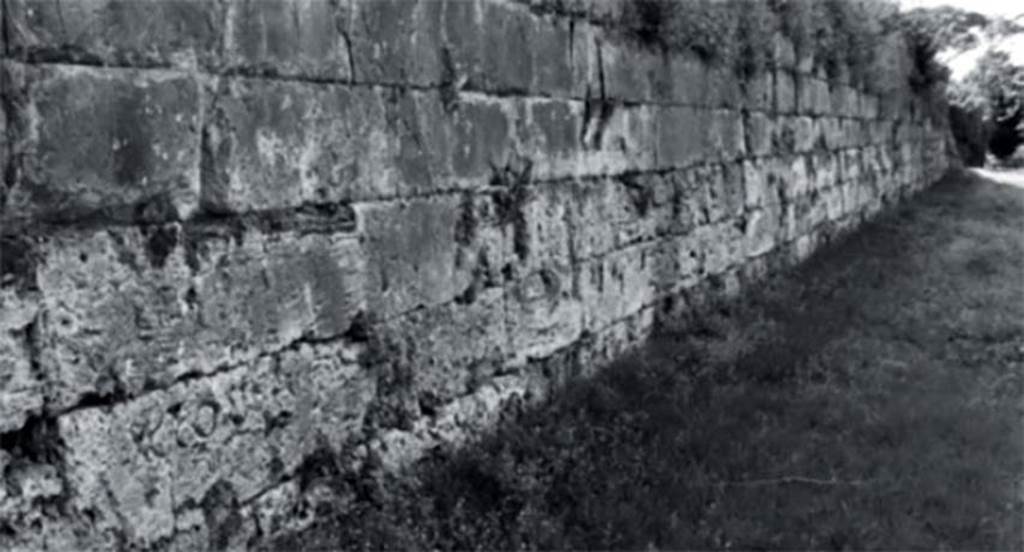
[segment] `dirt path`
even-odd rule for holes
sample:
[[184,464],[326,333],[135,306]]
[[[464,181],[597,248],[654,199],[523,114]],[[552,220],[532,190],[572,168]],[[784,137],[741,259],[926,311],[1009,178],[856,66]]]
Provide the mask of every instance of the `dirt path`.
[[658,339],[641,355],[626,360],[541,412],[531,413],[473,449],[456,455],[440,454],[421,467],[419,481],[344,481],[356,496],[310,532],[277,544],[290,547],[337,546],[388,548],[778,549],[1021,549],[1024,514],[1024,402],[1024,188],[967,175],[930,190],[907,207],[886,216],[790,276],[769,284],[744,307],[722,307],[694,324]]

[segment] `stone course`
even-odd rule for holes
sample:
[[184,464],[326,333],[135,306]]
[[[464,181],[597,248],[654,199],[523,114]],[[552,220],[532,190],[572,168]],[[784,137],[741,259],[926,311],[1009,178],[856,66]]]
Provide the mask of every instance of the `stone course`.
[[810,73],[780,36],[769,72],[745,80],[690,55],[654,53],[583,20],[534,13],[523,3],[499,0],[264,1],[7,0],[3,4],[0,137],[0,470],[0,549],[220,549],[243,546],[308,523],[318,503],[352,501],[355,491],[325,484],[309,474],[363,474],[406,466],[434,447],[469,441],[515,405],[535,403],[643,341],[661,323],[719,296],[735,296],[764,277],[795,264],[892,204],[937,180],[951,162],[944,123],[926,119],[923,99],[898,82],[883,99]]

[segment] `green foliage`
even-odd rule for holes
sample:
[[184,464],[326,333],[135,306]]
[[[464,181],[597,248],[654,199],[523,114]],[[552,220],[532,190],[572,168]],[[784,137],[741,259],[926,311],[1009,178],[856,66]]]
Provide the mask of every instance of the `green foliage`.
[[963,109],[979,113],[990,130],[989,149],[997,158],[1007,158],[1013,155],[1018,146],[1024,142],[1024,134],[1021,127],[1024,122],[1024,67],[1012,64],[1006,52],[989,50],[979,60],[975,68],[961,82],[951,86],[949,95],[951,103]]

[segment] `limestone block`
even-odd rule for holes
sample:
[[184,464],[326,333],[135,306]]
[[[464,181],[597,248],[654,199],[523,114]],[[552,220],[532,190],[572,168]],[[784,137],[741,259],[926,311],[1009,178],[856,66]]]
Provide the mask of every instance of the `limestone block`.
[[473,390],[501,370],[511,350],[509,336],[506,332],[506,300],[499,274],[497,278],[480,286],[479,290],[447,304],[416,310],[375,327],[387,349],[383,352],[392,374],[409,374],[409,381],[397,378],[393,385],[405,386],[399,389],[380,389],[380,393],[413,393],[424,414],[428,414],[438,407]]
[[826,152],[820,152],[813,154],[810,158],[811,164],[813,168],[812,190],[819,190],[833,186],[839,182],[839,156]]
[[693,172],[706,195],[704,203],[710,221],[715,222],[723,219],[737,216],[742,213],[745,203],[745,189],[743,181],[742,165],[734,163],[715,164],[699,167]]
[[[335,7],[337,20],[336,24],[350,50],[354,80],[359,82],[403,84],[426,86],[440,84],[445,76],[442,51],[443,3],[438,1],[420,0],[375,0],[370,2],[352,2],[349,7]],[[342,56],[345,48],[335,50],[335,55]],[[303,7],[307,10],[320,8]],[[305,3],[295,0],[297,5]]]
[[710,113],[710,122],[705,134],[707,141],[705,148],[706,153],[723,160],[734,160],[746,154],[745,133],[743,123],[744,119],[740,111],[717,109]]
[[132,396],[144,390],[163,387],[186,374],[210,372],[283,347],[304,336],[330,337],[346,332],[354,315],[363,307],[362,257],[358,241],[348,234],[303,234],[293,231],[270,236],[251,231],[232,236],[203,236],[171,225],[147,230],[70,231],[53,236],[39,246],[38,284],[42,295],[42,323],[37,330],[42,353],[38,363],[51,387],[48,391],[54,409],[69,408],[87,396]]
[[775,122],[763,113],[757,112],[750,112],[745,115],[744,122],[744,128],[746,132],[746,151],[750,155],[759,157],[769,155],[772,151],[772,130]]
[[577,176],[599,175],[652,170],[661,162],[658,153],[659,127],[661,123],[657,106],[642,105],[638,106],[618,106],[608,103],[591,102],[590,107],[585,109],[583,136],[583,150],[579,158]]
[[669,65],[672,102],[690,106],[701,106],[706,105],[708,91],[707,66],[694,56],[682,54],[669,56]]
[[842,122],[838,117],[823,117],[816,120],[817,129],[816,133],[824,144],[827,150],[832,151],[842,148],[845,144],[845,138],[842,131]]
[[838,186],[833,186],[822,191],[822,200],[825,206],[825,210],[828,220],[836,221],[844,216],[844,204],[843,189]]
[[746,109],[754,111],[766,111],[773,108],[774,86],[774,78],[771,72],[764,71],[747,78],[740,83],[744,90],[744,99],[743,104]]
[[382,94],[372,89],[293,82],[246,79],[222,80],[213,102],[205,131],[210,177],[203,182],[203,205],[208,209],[220,212],[241,212],[355,198],[390,196],[407,187],[402,170],[393,160],[398,155],[398,145],[387,123],[385,100]]
[[770,205],[750,212],[747,217],[745,231],[745,248],[748,256],[753,257],[764,255],[773,249],[779,241],[781,230],[781,207],[777,205]]
[[741,100],[740,87],[738,78],[731,67],[716,64],[708,67],[705,76],[707,80],[707,86],[706,105],[713,108],[731,109],[738,108]]
[[777,194],[773,193],[769,188],[768,166],[768,162],[763,160],[748,160],[742,161],[742,174],[744,190],[745,207],[758,207],[777,198]]
[[626,46],[621,41],[605,39],[598,42],[599,56],[604,79],[603,92],[607,98],[617,102],[648,103],[654,99],[654,93],[651,77],[658,72],[657,56],[653,53]]
[[712,275],[721,274],[742,262],[746,257],[743,231],[732,219],[701,226],[695,230],[695,235],[703,255],[703,266],[706,274]]
[[578,291],[577,274],[568,262],[547,262],[538,270],[511,284],[508,290],[508,326],[510,347],[515,363],[523,363],[530,359],[543,359],[574,343],[580,338],[583,327],[583,306]]
[[794,153],[806,153],[811,151],[816,147],[815,120],[808,116],[802,116],[791,120],[794,124],[793,126],[794,134]]
[[347,5],[331,0],[289,0],[269,2],[264,0],[230,0],[227,6],[227,18],[224,61],[229,70],[294,77],[348,81],[353,78],[352,69],[355,65],[347,36],[348,19],[352,16]]
[[7,171],[13,187],[8,190],[4,214],[5,220],[35,218],[65,221],[90,216],[102,211],[107,219],[133,220],[141,215],[135,209],[146,203],[159,203],[159,219],[186,218],[197,208],[199,189],[199,138],[200,90],[193,76],[170,71],[145,71],[61,65],[28,66],[6,61],[2,68],[8,111],[8,132],[14,171]]
[[670,293],[696,285],[705,275],[704,262],[706,255],[701,243],[700,237],[695,231],[688,234],[670,237],[657,243],[656,256],[655,283],[658,290]]
[[513,126],[516,116],[513,105],[495,98],[467,98],[458,102],[456,109],[450,120],[452,140],[452,168],[457,177],[471,179],[484,179],[489,177],[494,167],[505,167],[512,152],[513,142]]
[[571,42],[573,33],[577,32],[574,27],[570,33],[570,27],[578,24],[561,18],[533,18],[533,22],[528,27],[527,42],[532,60],[533,74],[529,89],[534,93],[549,96],[565,98],[573,96],[575,82],[573,76],[572,58],[577,53],[573,51]]
[[[511,3],[482,2],[482,58],[478,77],[482,89],[498,92],[528,92],[534,76],[533,56],[528,54],[534,46],[530,41],[536,33],[535,28],[546,23],[532,15],[525,7]],[[448,35],[448,44],[460,39]],[[473,83],[474,79],[471,75],[469,83]],[[429,4],[431,0],[422,0]],[[459,32],[466,32],[465,28]]]
[[706,135],[711,116],[709,111],[685,107],[662,107],[657,110],[657,165],[662,168],[676,168],[688,166],[705,155],[707,143],[702,137]]
[[790,201],[807,193],[811,190],[812,186],[811,174],[806,156],[798,155],[790,158],[785,162],[788,166],[781,188],[782,196],[785,200]]
[[539,179],[556,179],[574,176],[580,168],[579,157],[584,108],[581,103],[558,100],[545,100],[524,100],[523,104],[528,116],[528,124],[518,125],[517,134],[517,141],[520,145],[520,152],[532,161],[532,175]]
[[176,513],[191,506],[203,509],[211,536],[238,531],[238,516],[232,514],[239,504],[249,500],[295,470],[307,455],[320,447],[338,447],[358,429],[375,388],[374,380],[356,362],[358,350],[343,344],[312,347],[306,346],[271,357],[263,357],[251,366],[183,383],[107,409],[91,408],[73,411],[58,418],[59,435],[66,446],[67,481],[75,491],[69,506],[79,512],[92,511],[96,525],[122,525],[128,544],[145,547],[171,535],[175,528]]
[[[451,301],[464,292],[480,278],[503,267],[506,262],[510,244],[506,243],[504,232],[510,231],[511,215],[498,212],[494,200],[470,195],[465,197],[445,196],[390,202],[377,202],[354,205],[360,221],[366,260],[366,289],[367,307],[375,317],[386,320],[421,306],[430,307]],[[509,209],[516,208],[513,201]]]
[[223,26],[224,7],[221,3],[202,0],[168,0],[157,2],[140,2],[131,0],[14,0],[6,3],[9,55],[20,59],[103,65],[144,67],[165,66],[216,66]]
[[653,302],[656,296],[653,273],[656,266],[656,249],[653,244],[640,244],[612,252],[602,257],[595,258],[582,262],[580,266],[580,296],[584,306],[583,323],[586,329],[593,331],[606,327],[615,322],[637,313]]

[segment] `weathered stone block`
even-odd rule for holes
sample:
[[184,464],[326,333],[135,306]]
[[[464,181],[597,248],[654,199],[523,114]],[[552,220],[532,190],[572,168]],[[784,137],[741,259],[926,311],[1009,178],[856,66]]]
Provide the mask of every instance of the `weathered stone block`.
[[707,81],[707,94],[706,99],[708,107],[731,109],[739,107],[741,100],[741,89],[738,78],[732,68],[716,64],[708,67],[706,75]]
[[705,135],[708,142],[706,146],[707,153],[723,160],[733,160],[746,155],[745,133],[743,123],[744,119],[741,112],[732,110],[713,110],[710,115],[710,123]]
[[794,124],[792,128],[794,132],[794,153],[804,153],[812,151],[816,146],[816,137],[813,118],[806,116],[802,116],[791,120]]
[[567,260],[546,263],[538,270],[511,284],[508,289],[508,325],[510,348],[516,363],[523,363],[531,359],[543,359],[577,341],[582,333],[583,323],[583,305],[579,296],[577,276]]
[[202,191],[203,208],[217,212],[244,212],[342,200],[395,196],[399,191],[426,185],[419,179],[427,177],[419,167],[406,167],[394,161],[400,150],[395,133],[406,129],[396,122],[396,129],[388,128],[388,108],[384,94],[368,88],[248,79],[231,79],[222,81],[213,100],[204,134],[204,147],[210,161]]
[[7,61],[2,69],[9,110],[8,133],[10,140],[13,187],[8,190],[4,216],[7,220],[22,219],[74,220],[103,212],[107,220],[131,220],[152,217],[162,220],[187,218],[197,207],[199,190],[199,137],[200,91],[192,76],[168,71],[142,71],[59,65],[27,66]]
[[692,106],[705,106],[708,92],[707,66],[694,56],[680,54],[669,57],[669,65],[671,88],[671,102]]
[[341,9],[340,14],[350,16],[337,24],[344,29],[353,62],[354,79],[359,82],[372,83],[409,84],[423,86],[440,84],[446,78],[442,48],[442,10],[445,5],[438,1],[424,0],[375,0],[368,2],[353,2],[350,9]]
[[[355,208],[360,222],[367,262],[366,293],[368,310],[377,318],[386,320],[421,306],[428,307],[446,303],[465,293],[476,280],[502,268],[505,263],[508,249],[503,233],[513,223],[514,215],[499,211],[494,201],[471,196],[442,196],[404,201],[357,204]],[[514,200],[507,208],[516,209]]]
[[704,205],[707,211],[709,220],[713,222],[736,216],[743,212],[745,201],[745,191],[743,183],[742,166],[732,163],[708,165],[694,172],[703,188],[706,198]]
[[238,529],[236,508],[293,472],[307,455],[321,447],[338,447],[357,430],[375,389],[374,380],[356,364],[356,351],[336,344],[307,347],[258,360],[250,367],[184,383],[108,409],[81,409],[58,418],[60,436],[67,448],[67,480],[76,491],[68,506],[79,512],[90,511],[96,527],[121,526],[127,543],[145,548],[175,531],[175,515],[190,508],[202,508],[211,544],[231,536]]
[[641,311],[644,307],[653,303],[656,297],[654,274],[657,252],[654,244],[640,244],[580,263],[580,296],[584,306],[583,321],[584,328],[594,331],[604,328],[616,322]]
[[781,230],[780,218],[781,208],[777,205],[770,205],[763,208],[757,209],[749,213],[746,221],[745,236],[746,243],[745,247],[747,254],[751,257],[761,256],[772,250],[777,244]]
[[335,0],[288,0],[271,2],[264,0],[232,0],[228,3],[224,58],[228,69],[254,73],[318,79],[351,80],[354,63],[346,34],[346,24],[352,14]]
[[[545,23],[531,14],[524,6],[508,3],[482,2],[483,26],[482,62],[479,77],[483,89],[498,92],[528,92],[533,79],[534,69],[533,63],[534,57],[528,54],[533,46],[530,42],[537,26]],[[453,40],[450,34],[448,40]]]
[[744,93],[743,104],[746,109],[757,111],[765,111],[773,109],[774,85],[774,79],[773,74],[767,71],[762,71],[740,82]]
[[[32,359],[27,336],[24,330],[17,332],[0,329],[0,383],[0,432],[9,432],[21,428],[29,416],[40,413],[43,406],[45,389],[44,385],[33,372]],[[0,306],[7,306],[1,302]]]
[[398,376],[393,378],[394,389],[381,389],[381,393],[409,393],[414,397],[422,415],[432,415],[437,408],[456,398],[470,393],[501,370],[510,352],[510,338],[506,326],[506,299],[500,274],[495,274],[480,283],[478,288],[451,303],[417,310],[375,327],[387,348],[385,361],[391,374]]
[[[675,188],[677,182],[642,176],[619,177],[577,183],[572,187],[573,191],[564,201],[572,206],[570,219],[572,226],[572,251],[579,260],[603,255],[613,250],[653,239],[660,228],[664,228],[674,213],[676,226],[686,226],[687,204],[688,198],[677,198]],[[703,201],[705,196],[701,195],[694,200]],[[677,199],[680,204],[672,206]],[[672,189],[663,190],[665,186]]]
[[570,54],[574,54],[572,49],[570,25],[576,25],[561,18],[535,18],[529,28],[528,42],[532,59],[533,77],[529,89],[535,93],[557,97],[572,97],[574,90],[574,82]]
[[678,168],[688,166],[705,155],[706,141],[703,137],[710,122],[710,112],[688,107],[662,107],[657,110],[657,165],[662,168]]
[[36,277],[42,296],[42,323],[37,331],[41,349],[39,364],[46,380],[53,410],[71,407],[87,396],[132,396],[145,390],[164,387],[185,374],[210,372],[282,348],[304,336],[332,337],[347,331],[355,314],[363,308],[361,254],[358,241],[345,234],[332,235],[285,233],[271,237],[253,233],[238,234],[238,238],[196,235],[173,225],[143,230],[130,229],[80,233],[68,232],[50,238],[35,252],[41,259]]
[[772,129],[775,122],[763,113],[755,112],[745,113],[744,126],[746,134],[746,152],[750,155],[759,157],[769,155],[772,151]]
[[703,267],[706,274],[713,275],[721,274],[746,259],[744,236],[742,229],[732,219],[699,227],[695,232],[695,237],[703,257]]
[[775,91],[774,100],[775,110],[780,114],[788,114],[795,113],[797,109],[797,99],[796,84],[793,74],[787,71],[775,71],[774,76]]
[[217,66],[223,28],[224,9],[222,3],[203,0],[166,0],[158,2],[140,2],[131,0],[14,0],[5,4],[8,35],[8,54],[15,58],[33,61],[59,62],[141,67],[168,66]]
[[513,140],[513,122],[516,118],[513,104],[496,99],[478,99],[474,98],[459,102],[450,122],[452,129],[452,167],[455,175],[462,178],[481,179],[489,177],[495,167],[505,167],[512,152]]
[[[553,100],[531,100],[526,102],[530,123],[521,130],[518,142],[525,145],[530,151],[530,159],[536,159],[535,165],[551,165],[551,176],[569,174],[576,164],[576,155],[580,146],[581,125],[583,113],[581,105],[573,102]],[[547,161],[551,156],[558,161]]]

